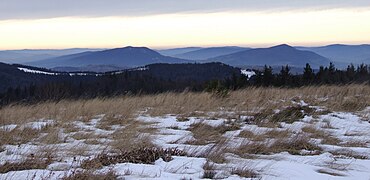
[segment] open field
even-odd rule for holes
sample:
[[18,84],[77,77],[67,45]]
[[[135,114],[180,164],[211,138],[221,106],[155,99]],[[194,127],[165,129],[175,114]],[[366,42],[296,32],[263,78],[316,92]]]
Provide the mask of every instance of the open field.
[[140,178],[169,179],[197,179],[204,178],[237,179],[246,178],[279,179],[370,179],[370,85],[346,85],[344,86],[314,86],[291,89],[279,88],[251,88],[229,92],[221,96],[211,93],[197,93],[189,92],[134,96],[125,96],[107,99],[77,100],[68,100],[57,102],[45,102],[33,105],[10,105],[0,109],[0,179],[136,179]]

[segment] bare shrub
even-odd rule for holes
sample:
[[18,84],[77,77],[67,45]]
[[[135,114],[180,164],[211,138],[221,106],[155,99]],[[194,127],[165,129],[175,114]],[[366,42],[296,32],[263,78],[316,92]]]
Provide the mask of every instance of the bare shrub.
[[315,111],[314,109],[307,107],[309,106],[303,106],[298,105],[294,106],[291,106],[286,108],[275,114],[271,117],[271,121],[274,122],[281,122],[292,123],[301,119],[305,117],[304,116],[309,114]]
[[214,179],[216,174],[217,174],[215,170],[215,168],[213,164],[211,162],[207,161],[203,166],[204,171],[203,178],[210,179]]
[[113,170],[106,172],[108,173],[98,174],[91,172],[93,171],[89,171],[83,170],[85,171],[75,171],[71,174],[67,176],[67,175],[63,177],[62,176],[62,180],[95,180],[93,179],[100,180],[116,180],[117,178],[116,172],[112,171]]
[[241,168],[236,168],[232,169],[231,175],[232,174],[233,174],[237,175],[241,177],[248,178],[257,178],[258,176],[258,175],[255,171],[248,167],[245,167]]
[[252,131],[248,130],[244,130],[240,132],[238,136],[244,138],[246,138],[251,139],[255,137],[255,133]]
[[160,158],[167,162],[171,160],[172,160],[172,156],[185,156],[186,154],[185,152],[178,149],[172,149],[150,148],[140,148],[130,151],[128,151],[122,152],[116,155],[101,154],[96,157],[92,159],[83,161],[81,165],[82,168],[86,169],[90,169],[99,168],[103,166],[108,166],[112,164],[123,163],[133,163],[152,164],[157,160]]
[[346,175],[336,172],[335,172],[332,170],[322,169],[317,170],[318,173],[327,174],[333,176],[344,176]]
[[295,137],[288,139],[278,139],[269,147],[270,151],[277,153],[280,152],[288,152],[291,154],[295,155],[299,155],[301,150],[316,151],[322,151],[322,149],[318,146],[317,145],[310,142],[308,137],[301,135],[296,135]]
[[46,168],[50,163],[51,165],[52,159],[50,158],[45,159],[33,158],[29,158],[21,162],[13,162],[15,163],[6,162],[2,165],[0,165],[0,173],[6,173],[12,171],[18,171],[34,169],[46,169]]
[[197,124],[192,124],[190,128],[188,129],[192,132],[194,139],[195,137],[195,141],[186,142],[190,144],[203,145],[211,143],[216,143],[222,140],[223,139],[222,134],[219,130],[214,127],[207,124],[201,123],[195,123]]

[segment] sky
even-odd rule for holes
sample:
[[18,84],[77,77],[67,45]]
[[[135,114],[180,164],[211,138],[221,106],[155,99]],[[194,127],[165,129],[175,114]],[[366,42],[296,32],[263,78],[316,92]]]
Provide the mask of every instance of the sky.
[[0,49],[56,49],[81,47],[86,48],[105,48],[129,46],[145,46],[153,48],[163,48],[193,46],[227,46],[231,45],[255,47],[263,47],[286,43],[292,45],[315,46],[338,43],[347,44],[365,44],[370,43],[370,0],[364,0],[181,0],[62,0],[0,0]]

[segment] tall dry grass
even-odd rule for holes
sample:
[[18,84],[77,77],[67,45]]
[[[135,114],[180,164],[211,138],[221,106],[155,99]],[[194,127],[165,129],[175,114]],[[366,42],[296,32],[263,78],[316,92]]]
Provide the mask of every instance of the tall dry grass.
[[149,114],[155,116],[159,116],[167,114],[175,114],[185,116],[197,115],[203,112],[231,111],[236,112],[235,116],[243,115],[243,113],[254,112],[264,109],[276,109],[283,106],[291,105],[293,100],[298,101],[302,100],[311,105],[318,105],[327,107],[331,110],[354,111],[361,110],[370,105],[370,85],[356,85],[326,86],[312,86],[297,88],[260,88],[252,87],[241,90],[230,92],[228,96],[224,98],[218,98],[209,93],[204,92],[198,93],[191,92],[177,93],[165,93],[152,95],[130,96],[121,96],[113,98],[99,98],[88,100],[65,100],[57,102],[47,102],[31,105],[10,105],[0,109],[0,125],[9,124],[20,124],[29,121],[40,119],[52,119],[65,121],[78,119],[87,120],[99,114],[105,114],[109,116],[114,116],[119,115],[124,119],[134,117],[139,111],[144,111]]

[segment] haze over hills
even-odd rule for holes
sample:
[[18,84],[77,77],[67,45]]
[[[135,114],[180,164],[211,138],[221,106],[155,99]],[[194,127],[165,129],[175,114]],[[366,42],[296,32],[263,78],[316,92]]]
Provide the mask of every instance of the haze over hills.
[[159,53],[166,56],[173,56],[179,54],[181,54],[189,52],[199,50],[203,48],[201,47],[184,47],[182,48],[175,48],[169,49],[155,50]]
[[8,50],[0,51],[0,62],[9,63],[26,63],[45,59],[49,59],[55,57],[71,54],[79,53],[89,51],[99,51],[104,49],[99,49],[79,48],[72,48],[70,49],[34,49],[14,50]]
[[32,62],[28,64],[33,66],[49,68],[59,67],[63,66],[64,67],[80,67],[92,65],[111,65],[119,67],[136,67],[156,63],[184,63],[193,62],[187,60],[165,56],[162,55],[157,52],[145,47],[134,47],[128,46],[128,47],[112,49],[102,51],[92,52],[86,52],[64,56],[54,58],[45,60]]
[[195,60],[204,60],[220,56],[234,53],[242,51],[251,49],[252,48],[248,48],[233,46],[226,46],[224,47],[216,47],[204,48],[188,52],[180,54],[172,55],[174,57],[186,59]]
[[[235,66],[242,67],[248,67],[269,65],[275,67],[288,64],[289,65],[301,69],[306,63],[310,63],[313,68],[317,68],[321,65],[326,66],[331,60],[339,68],[345,68],[349,63],[358,64],[363,63],[370,64],[370,45],[348,45],[334,44],[332,45],[317,47],[292,47],[288,45],[281,45],[268,48],[258,48],[254,49],[234,46],[216,47],[205,48],[199,47],[188,47],[154,51],[145,47],[128,47],[104,50],[100,49],[95,49],[81,48],[57,50],[50,49],[42,50],[31,50],[33,49],[0,51],[0,61],[11,64],[15,63],[47,68],[59,71],[72,72],[90,71],[99,72],[108,72],[157,63],[191,63],[196,61],[201,62],[221,62]],[[170,56],[162,55],[165,54]]]
[[328,65],[330,61],[328,58],[319,55],[313,52],[307,51],[298,50],[288,45],[284,44],[268,48],[260,48],[248,50],[243,51],[223,56],[208,59],[207,61],[214,61],[232,65],[235,66],[244,66],[248,65],[259,66],[267,65],[274,66],[287,65],[291,66],[304,67],[307,62],[313,67],[318,67],[321,65]]
[[350,63],[359,64],[363,63],[368,64],[370,63],[370,45],[366,44],[362,45],[348,45],[338,44],[334,44],[332,45],[317,47],[297,47],[297,49],[311,51],[328,58],[333,61],[341,62],[346,63]]
[[87,65],[89,66],[77,67],[63,66],[52,68],[51,69],[51,70],[61,72],[93,72],[102,73],[107,72],[118,71],[126,69],[128,69],[128,67],[119,67],[111,65]]

